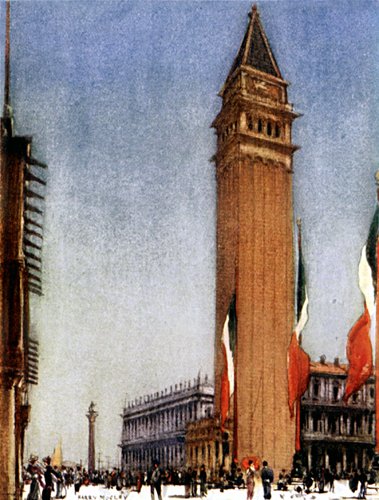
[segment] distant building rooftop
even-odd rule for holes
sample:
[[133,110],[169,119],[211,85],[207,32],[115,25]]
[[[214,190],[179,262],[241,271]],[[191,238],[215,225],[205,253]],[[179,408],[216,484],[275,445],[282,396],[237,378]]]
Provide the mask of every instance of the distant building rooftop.
[[321,356],[320,361],[311,361],[310,366],[311,375],[314,374],[343,375],[347,374],[348,365],[340,363],[338,358],[335,358],[334,362],[327,362],[324,356]]

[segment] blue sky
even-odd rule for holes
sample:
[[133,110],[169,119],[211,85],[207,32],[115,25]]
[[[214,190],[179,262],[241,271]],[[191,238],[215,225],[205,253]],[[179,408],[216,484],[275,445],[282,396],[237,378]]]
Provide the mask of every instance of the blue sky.
[[[49,453],[62,436],[64,457],[78,460],[87,456],[87,409],[91,400],[97,402],[97,452],[115,459],[121,430],[120,414],[124,401],[197,376],[198,372],[213,374],[215,255],[215,167],[209,160],[215,152],[215,136],[210,126],[222,103],[217,95],[227,75],[244,34],[250,1],[83,1],[12,1],[12,97],[18,134],[33,135],[33,155],[49,165],[44,227],[43,272],[44,297],[32,300],[32,323],[41,344],[40,384],[32,390],[32,418],[28,439],[28,452]],[[304,346],[315,360],[321,355],[344,358],[346,334],[363,309],[357,281],[358,261],[375,205],[374,173],[379,167],[378,98],[379,4],[375,1],[263,1],[258,3],[262,21],[281,71],[290,84],[288,96],[301,116],[294,125],[294,142],[302,147],[295,155],[294,194],[295,216],[303,218],[303,250],[307,268],[310,318],[303,335]]]

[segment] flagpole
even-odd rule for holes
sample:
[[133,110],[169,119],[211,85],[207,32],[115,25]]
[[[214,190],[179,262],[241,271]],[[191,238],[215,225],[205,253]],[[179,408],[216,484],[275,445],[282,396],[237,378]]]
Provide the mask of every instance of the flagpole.
[[[377,298],[377,286],[378,284],[376,280],[375,292],[376,312],[375,344],[375,453],[379,455],[379,304]],[[379,204],[379,171],[377,171],[375,175],[375,180],[377,188],[377,204]],[[379,242],[378,234],[376,237],[376,266],[378,271]]]
[[[297,218],[296,222],[298,230],[298,261],[300,258],[302,242],[302,222],[301,218]],[[301,301],[301,297],[300,296],[301,292],[300,287],[298,282],[296,293],[297,295],[296,300],[296,324],[299,320],[299,317],[301,313],[299,309],[299,305]],[[301,334],[299,334],[299,344],[301,347]],[[298,275],[297,280],[299,282],[299,277]]]
[[[234,366],[234,383],[233,406],[233,442],[232,461],[238,460],[238,416],[237,393],[237,369],[236,371],[237,363],[237,349],[238,335],[236,335],[235,353]],[[235,306],[236,309],[236,303]]]
[[[301,395],[296,401],[296,409],[295,432],[295,452],[299,452],[301,447],[300,443],[300,439],[301,431],[300,427],[301,423],[300,418],[300,410],[301,406],[300,401]],[[302,223],[301,218],[297,218],[296,222],[298,230],[298,259],[300,259],[302,236],[301,232],[302,228]],[[299,295],[300,291],[298,285],[296,291],[297,295],[296,308],[296,324],[299,320],[300,313],[299,308],[300,299]],[[301,334],[300,332],[298,340],[299,347],[301,348]]]
[[[232,460],[237,462],[239,458],[238,453],[239,442],[238,441],[238,417],[237,374],[238,352],[238,327],[237,304],[237,299],[239,296],[239,254],[238,249],[240,248],[239,244],[240,236],[240,226],[238,223],[237,228],[237,242],[236,248],[237,250],[235,258],[235,290],[234,303],[236,323],[235,328],[236,328],[234,356],[234,383],[233,406],[233,443]],[[241,161],[241,145],[239,141],[238,146],[238,182],[240,181]],[[238,213],[237,215],[239,221],[240,204],[239,206],[239,200],[237,206]]]

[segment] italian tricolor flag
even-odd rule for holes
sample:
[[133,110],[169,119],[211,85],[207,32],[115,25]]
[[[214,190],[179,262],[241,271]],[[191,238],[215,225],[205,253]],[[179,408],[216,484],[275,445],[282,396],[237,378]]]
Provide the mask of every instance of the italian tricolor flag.
[[306,286],[304,263],[301,248],[301,238],[299,234],[298,276],[297,281],[297,322],[291,340],[288,351],[288,399],[290,414],[292,418],[294,415],[294,408],[295,402],[300,400],[308,385],[310,372],[310,359],[308,355],[301,347],[301,333],[308,319],[308,298]]
[[377,205],[370,228],[367,241],[362,250],[359,266],[359,286],[364,298],[364,312],[349,331],[346,350],[349,364],[347,380],[343,399],[346,403],[350,396],[359,390],[372,373],[373,369],[373,357],[370,336],[371,318],[375,310],[375,303],[377,283],[377,239],[379,223],[379,209]]
[[221,396],[220,401],[221,429],[224,430],[226,421],[230,411],[231,399],[234,393],[235,383],[234,377],[235,371],[235,352],[237,327],[236,306],[236,298],[233,294],[228,310],[223,327],[222,336],[223,369],[221,379]]

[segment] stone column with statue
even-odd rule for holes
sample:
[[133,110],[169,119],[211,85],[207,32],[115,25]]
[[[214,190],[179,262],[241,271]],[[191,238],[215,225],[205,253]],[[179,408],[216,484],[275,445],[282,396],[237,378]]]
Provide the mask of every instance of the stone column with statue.
[[98,413],[94,410],[95,405],[92,401],[86,415],[88,419],[89,423],[89,433],[88,456],[88,472],[90,473],[95,470],[95,423]]

